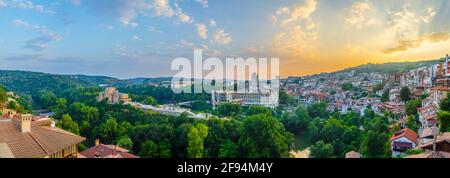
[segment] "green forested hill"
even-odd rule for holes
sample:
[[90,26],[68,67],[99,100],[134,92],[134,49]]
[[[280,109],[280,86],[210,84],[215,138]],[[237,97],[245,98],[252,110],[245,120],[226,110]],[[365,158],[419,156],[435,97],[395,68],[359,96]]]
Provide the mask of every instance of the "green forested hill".
[[43,90],[47,90],[51,91],[56,94],[60,94],[69,89],[72,89],[79,86],[98,86],[101,84],[106,84],[112,86],[117,86],[136,85],[145,84],[151,82],[159,82],[169,80],[170,82],[171,78],[167,77],[155,78],[141,78],[121,80],[116,78],[104,76],[71,75],[63,75],[51,74],[39,72],[20,71],[6,70],[0,70],[0,85],[4,86],[8,91],[12,91],[22,95],[28,95],[37,96],[39,92]]
[[80,80],[75,79],[69,76],[59,75],[55,75],[37,72],[15,71],[0,70],[0,84],[9,91],[12,91],[22,95],[32,95],[36,96],[40,90],[47,90],[51,91],[55,93],[60,93],[65,90],[79,86],[84,86],[88,85],[88,82],[84,82]]
[[419,68],[425,66],[437,64],[442,62],[442,60],[431,60],[427,61],[409,62],[397,62],[393,63],[375,64],[367,64],[355,67],[349,68],[337,72],[346,72],[354,70],[357,73],[368,73],[375,72],[388,73],[403,72],[417,68]]

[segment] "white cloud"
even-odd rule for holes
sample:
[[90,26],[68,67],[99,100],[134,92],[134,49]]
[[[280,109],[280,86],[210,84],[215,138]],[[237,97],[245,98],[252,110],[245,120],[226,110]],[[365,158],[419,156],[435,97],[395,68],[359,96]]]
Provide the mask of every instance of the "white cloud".
[[175,13],[178,17],[179,21],[183,23],[192,23],[193,21],[193,19],[189,16],[183,12],[183,10],[177,5],[179,4],[175,4]]
[[281,15],[282,14],[286,14],[290,12],[288,11],[290,11],[288,7],[281,7],[277,10],[276,14]]
[[395,33],[396,37],[401,40],[406,40],[416,38],[419,34],[420,27],[421,25],[429,23],[433,18],[436,14],[436,13],[432,8],[428,8],[423,11],[418,13],[416,13],[407,9],[403,9],[399,11],[391,13],[390,15],[390,19],[389,23],[392,33]]
[[71,0],[71,3],[75,5],[81,5],[82,1],[83,0]]
[[134,35],[132,38],[132,40],[137,41],[141,41],[142,40],[138,35]]
[[217,22],[213,19],[210,19],[209,22],[209,26],[213,27],[217,26]]
[[201,49],[203,50],[203,54],[206,56],[211,57],[218,57],[223,54],[222,53],[222,52],[218,50],[212,49],[210,49],[207,45],[203,44],[202,44],[198,47],[195,48]]
[[193,48],[194,44],[191,42],[187,41],[183,39],[182,40],[181,39],[177,45],[180,47],[188,47]]
[[134,28],[139,26],[139,24],[135,22],[131,22],[129,25]]
[[12,0],[10,4],[11,7],[14,8],[23,9],[27,9],[34,10],[40,13],[53,14],[55,14],[55,12],[51,10],[46,9],[43,5],[37,5],[30,1],[26,0]]
[[12,22],[16,25],[23,26],[27,27],[31,25],[29,23],[25,21],[20,19],[17,19]]
[[225,44],[225,45],[230,43],[232,40],[232,38],[228,35],[230,34],[226,33],[223,29],[220,29],[216,30],[213,36],[213,42],[221,44]]
[[8,5],[2,0],[0,0],[0,8],[6,7]]
[[374,16],[374,10],[372,5],[368,2],[355,2],[347,12],[346,22],[351,25],[354,25],[360,28],[365,25],[371,25],[375,24]]
[[390,14],[390,19],[388,23],[389,26],[385,33],[390,39],[390,47],[386,48],[383,52],[388,54],[398,52],[400,52],[420,47],[424,42],[432,42],[440,40],[434,40],[439,38],[444,39],[448,39],[448,33],[445,32],[441,33],[434,33],[430,35],[421,34],[420,30],[422,26],[428,24],[434,17],[437,13],[432,8],[428,8],[422,11],[416,12],[411,11],[405,8],[399,11]]
[[207,8],[208,6],[208,0],[195,0],[196,2],[200,4],[203,8]]
[[434,9],[430,7],[431,8],[429,8],[425,10],[425,14],[422,16],[421,17],[422,21],[425,23],[429,23],[434,17],[437,13]]
[[202,24],[198,24],[196,25],[197,27],[197,32],[198,36],[202,39],[207,39],[207,29],[206,25]]
[[284,26],[289,25],[293,23],[297,23],[299,20],[308,19],[312,13],[316,11],[316,8],[317,4],[316,0],[306,0],[304,5],[297,6],[291,9],[285,9],[288,7],[283,7],[281,11],[279,12],[283,12],[280,14],[288,14],[288,18],[287,18],[282,21],[282,25]]
[[149,26],[147,29],[147,31],[151,32],[162,33],[164,33],[160,30],[159,30],[154,26]]
[[49,29],[45,26],[32,25],[30,23],[20,19],[18,19],[13,21],[13,24],[23,27],[28,30],[33,32],[39,34],[39,36],[35,38],[26,41],[26,43],[24,47],[30,49],[40,51],[45,49],[48,47],[48,43],[62,39],[62,37],[60,34]]
[[170,6],[168,0],[154,0],[152,6],[152,7],[155,11],[155,14],[159,16],[172,17],[174,15],[174,11]]
[[270,19],[269,19],[272,23],[278,30],[274,36],[274,43],[273,49],[277,52],[281,54],[287,54],[295,56],[304,54],[304,49],[309,46],[311,42],[317,39],[318,33],[316,29],[316,25],[314,21],[310,16],[317,10],[317,4],[316,0],[307,0],[302,4],[296,5],[291,8],[285,7],[280,7]]
[[179,16],[178,16],[180,21],[184,23],[192,23],[193,22],[190,16],[189,16],[185,14],[179,14]]
[[152,16],[157,17],[176,18],[175,21],[183,23],[192,23],[194,22],[193,18],[184,12],[181,7],[179,7],[177,3],[171,4],[169,0],[96,0],[94,1],[83,1],[83,3],[90,7],[93,12],[112,17],[116,19],[120,22],[125,26],[135,27],[137,23],[136,24],[135,20],[138,16],[145,17]]

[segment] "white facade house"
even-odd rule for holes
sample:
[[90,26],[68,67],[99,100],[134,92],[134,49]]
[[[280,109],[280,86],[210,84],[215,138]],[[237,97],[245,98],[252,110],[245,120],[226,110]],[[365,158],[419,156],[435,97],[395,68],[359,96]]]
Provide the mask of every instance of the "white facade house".
[[417,133],[407,128],[396,132],[394,134],[391,138],[390,141],[392,156],[399,156],[409,149],[413,149],[416,148],[417,144],[418,137]]
[[[243,106],[252,106],[252,105],[269,107],[270,108],[274,108],[278,107],[279,103],[279,77],[276,78],[276,80],[272,81],[268,85],[267,81],[260,82],[258,75],[252,73],[252,80],[248,82],[248,86],[246,86],[239,90],[235,91],[230,91],[225,89],[223,90],[212,90],[211,95],[212,102],[213,108],[215,108],[222,103],[234,102],[242,105]],[[235,81],[232,85],[235,83],[239,85],[239,82]],[[245,84],[247,82],[240,82]]]

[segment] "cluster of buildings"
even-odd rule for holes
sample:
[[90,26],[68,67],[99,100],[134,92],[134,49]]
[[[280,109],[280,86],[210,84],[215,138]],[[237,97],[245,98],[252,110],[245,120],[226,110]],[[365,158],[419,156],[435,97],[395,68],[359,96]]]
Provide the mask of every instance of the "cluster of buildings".
[[[283,90],[292,95],[295,96],[300,105],[309,105],[322,101],[328,103],[328,111],[338,111],[345,114],[351,110],[358,112],[363,116],[365,110],[369,108],[378,114],[391,113],[390,120],[404,128],[394,133],[390,140],[390,147],[393,156],[399,156],[404,155],[406,150],[413,149],[421,149],[426,151],[422,154],[409,157],[450,157],[450,133],[439,133],[437,114],[440,102],[447,97],[450,91],[450,58],[448,55],[440,60],[444,61],[434,65],[424,66],[408,71],[388,74],[375,72],[363,73],[358,73],[354,71],[347,71],[329,74],[330,73],[303,77],[291,77],[282,81]],[[422,98],[421,108],[417,108],[418,112],[418,118],[420,127],[417,132],[406,127],[407,117],[405,103],[401,101],[401,87],[406,87],[410,89],[412,98]],[[351,152],[346,157],[353,158],[360,157],[359,153]],[[381,101],[383,94],[384,95],[386,101]]]
[[[418,98],[422,96],[427,96],[422,100],[421,107],[417,108],[418,113],[419,125],[418,133],[416,133],[407,128],[396,133],[391,140],[391,150],[394,156],[402,155],[406,149],[421,149],[425,151],[423,154],[407,156],[413,158],[450,158],[450,133],[439,133],[437,113],[439,112],[440,102],[447,97],[450,90],[450,58],[448,55],[443,59],[443,63],[423,67],[406,72],[401,77],[400,86],[409,88],[412,92],[413,98]],[[404,121],[407,116],[402,114],[399,121],[400,124],[404,124]]]
[[97,100],[99,102],[105,100],[110,103],[114,104],[121,103],[129,103],[132,101],[128,94],[118,92],[120,91],[113,87],[107,87],[104,92],[99,93],[99,97],[98,95]]
[[[259,79],[258,75],[254,73],[252,77],[251,81],[243,81],[243,83],[238,84],[238,82],[231,83],[229,86],[240,85],[245,86],[240,89],[227,90],[228,86],[225,84],[223,90],[213,90],[211,93],[212,106],[215,108],[222,103],[237,103],[243,106],[250,106],[252,105],[269,107],[270,108],[274,108],[278,107],[279,103],[279,84],[278,82],[267,84],[267,80],[264,86]],[[279,81],[278,79],[274,81]]]
[[[379,85],[388,80],[389,76],[388,74],[378,73],[356,73],[353,69],[352,71],[329,74],[328,73],[303,77],[291,77],[282,81],[283,90],[297,99],[299,105],[305,105],[307,106],[319,102],[326,102],[329,104],[327,109],[331,112],[336,111],[343,113],[346,113],[350,111],[354,111],[364,115],[364,111],[369,108],[376,109],[375,107],[380,103],[380,97],[382,92],[377,91],[376,95],[371,94],[374,90],[376,85]],[[350,88],[343,87],[344,85],[351,86]]]

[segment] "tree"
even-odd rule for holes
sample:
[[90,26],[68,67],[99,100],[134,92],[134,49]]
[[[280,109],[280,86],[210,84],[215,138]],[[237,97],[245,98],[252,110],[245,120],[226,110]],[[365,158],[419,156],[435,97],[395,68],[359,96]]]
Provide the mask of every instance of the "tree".
[[234,103],[224,103],[219,105],[217,111],[218,109],[218,112],[219,116],[224,117],[235,117],[239,116],[242,111],[242,107],[238,104]]
[[388,136],[384,133],[377,133],[371,130],[369,130],[365,135],[364,133],[362,144],[362,155],[367,158],[383,158],[387,155],[388,149],[387,145],[388,141]]
[[188,135],[188,145],[187,149],[188,157],[191,158],[202,158],[204,155],[204,139],[207,137],[208,133],[208,128],[205,124],[199,123],[194,126],[190,128]]
[[331,158],[333,155],[333,145],[329,144],[325,144],[322,140],[320,140],[310,147],[310,158]]
[[406,113],[409,115],[417,115],[417,108],[421,107],[422,105],[422,101],[419,99],[413,99],[415,100],[411,100],[407,102],[406,103]]
[[12,100],[8,102],[8,108],[15,110],[16,110],[20,113],[24,113],[26,112],[25,108],[18,104],[16,101]]
[[175,133],[175,138],[173,144],[175,157],[187,157],[187,153],[188,139],[187,134],[188,134],[191,127],[193,127],[194,126],[190,123],[183,123],[176,128]]
[[144,104],[151,105],[157,105],[157,100],[151,96],[146,96],[143,102]]
[[103,123],[94,129],[94,131],[100,138],[103,142],[108,143],[113,143],[113,141],[120,137],[122,133],[120,131],[119,125],[116,120],[117,119],[110,117],[112,118],[108,118],[105,123]]
[[51,109],[54,113],[55,111],[56,117],[62,116],[61,115],[68,112],[67,101],[66,99],[62,98],[58,98],[56,101],[55,105],[51,107]]
[[141,151],[139,153],[140,156],[144,158],[157,158],[158,156],[158,147],[156,143],[150,140],[144,142],[141,147]]
[[194,101],[196,102],[192,103],[191,108],[192,110],[197,111],[204,112],[212,109],[211,105],[205,101]]
[[57,98],[55,94],[53,92],[45,90],[46,91],[41,91],[40,98],[40,103],[42,108],[49,108],[55,105],[56,105]]
[[293,133],[300,134],[305,132],[311,119],[311,118],[307,109],[303,107],[298,107],[295,111],[294,113],[288,113],[290,112],[285,113],[281,116],[280,120],[283,124],[287,130]]
[[407,87],[402,87],[400,91],[400,97],[403,102],[406,102],[410,100],[411,98],[411,92],[409,88]]
[[8,99],[7,93],[5,89],[2,87],[4,86],[0,86],[0,104],[2,104],[6,103],[6,102]]
[[450,111],[450,93],[446,95],[448,96],[447,97],[441,101],[440,105],[440,109],[446,111]]
[[384,86],[384,83],[382,82],[380,82],[376,84],[373,88],[373,92],[376,92],[382,90]]
[[418,132],[420,126],[418,124],[418,119],[417,121],[416,116],[410,115],[407,118],[407,120],[405,124],[407,128],[408,128],[416,132]]
[[120,137],[117,141],[117,145],[123,148],[127,149],[131,149],[133,145],[133,143],[130,137],[126,136],[124,136]]
[[169,141],[167,140],[169,139],[164,139],[161,143],[160,141],[159,148],[159,157],[162,158],[170,158],[172,156],[172,152],[171,151],[172,147]]
[[327,111],[328,104],[325,102],[317,102],[307,108],[309,109],[307,109],[311,118],[315,118],[317,117],[324,118],[328,118],[329,115]]
[[289,152],[294,144],[295,140],[293,134],[287,132],[282,124],[278,120],[271,116],[264,115],[255,115],[247,117],[244,121],[241,132],[241,136],[239,142],[239,146],[243,157],[258,158],[270,158],[289,157]]
[[272,114],[272,110],[266,107],[262,106],[251,106],[248,108],[247,115],[253,115],[262,114],[271,116]]
[[79,131],[78,124],[72,120],[71,116],[67,114],[63,114],[65,115],[62,115],[62,119],[61,120],[57,122],[56,126],[63,129],[75,134],[79,134]]
[[386,89],[383,93],[381,97],[381,102],[385,102],[389,101],[390,97],[389,99],[389,93],[390,95],[389,91],[390,93],[389,89]]
[[291,95],[287,94],[284,90],[280,90],[279,95],[279,103],[282,105],[294,105],[296,102],[295,98]]
[[238,145],[237,145],[233,142],[231,140],[227,140],[226,142],[220,145],[219,153],[218,157],[221,158],[236,158],[238,155]]
[[437,117],[438,115],[438,119],[440,126],[440,132],[450,132],[450,112],[448,111],[440,111],[439,113],[438,111]]
[[341,88],[345,91],[349,91],[353,89],[353,84],[351,83],[345,83],[341,85]]

